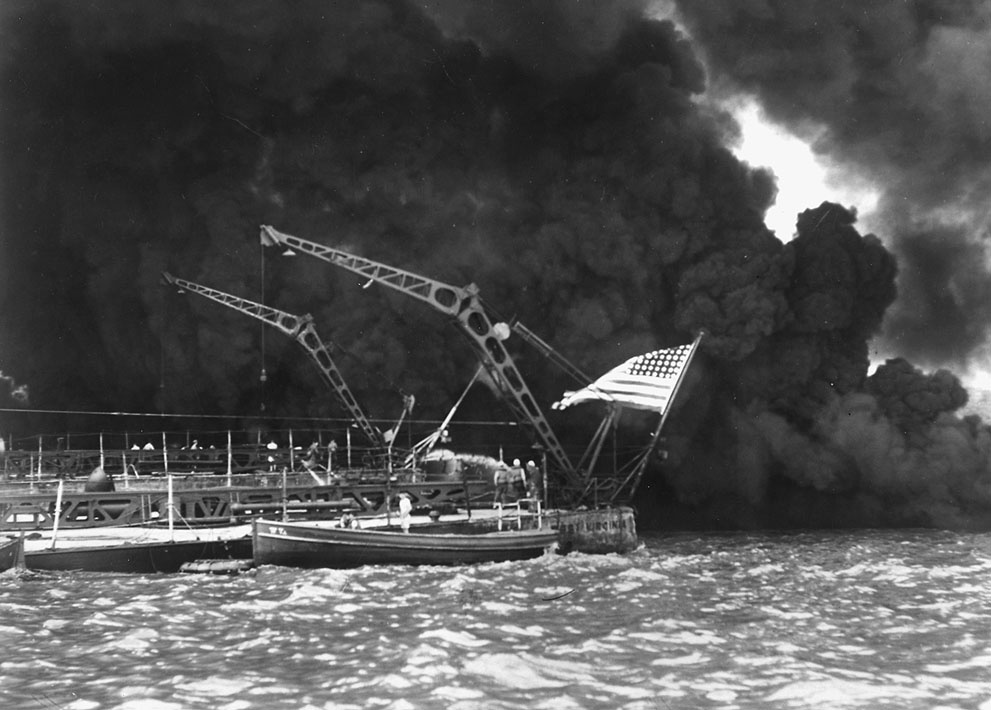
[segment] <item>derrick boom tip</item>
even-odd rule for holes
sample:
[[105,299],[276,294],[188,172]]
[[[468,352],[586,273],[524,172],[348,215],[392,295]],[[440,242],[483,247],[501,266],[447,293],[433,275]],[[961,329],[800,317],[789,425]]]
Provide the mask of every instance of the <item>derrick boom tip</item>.
[[274,246],[279,242],[275,236],[275,231],[270,225],[262,225],[260,228],[260,240],[263,246]]

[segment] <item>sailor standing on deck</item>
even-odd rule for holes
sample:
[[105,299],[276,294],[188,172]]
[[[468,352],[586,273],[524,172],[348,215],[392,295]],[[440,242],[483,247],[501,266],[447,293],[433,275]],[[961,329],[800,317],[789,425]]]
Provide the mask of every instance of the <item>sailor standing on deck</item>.
[[543,497],[543,480],[542,473],[533,460],[529,460],[526,465],[526,470],[529,492],[529,497],[540,502]]
[[509,471],[509,482],[512,494],[517,499],[526,497],[526,481],[524,471],[519,458],[513,460],[513,464]]
[[319,450],[319,442],[313,441],[307,450],[302,462],[302,464],[306,470],[313,471],[318,468],[318,461],[317,461]]
[[509,471],[504,463],[500,461],[496,469],[494,476],[495,495],[493,507],[494,508],[507,502],[507,494],[509,486]]
[[408,494],[404,492],[399,494],[399,511],[401,527],[404,533],[409,533],[410,519],[412,509],[412,505]]

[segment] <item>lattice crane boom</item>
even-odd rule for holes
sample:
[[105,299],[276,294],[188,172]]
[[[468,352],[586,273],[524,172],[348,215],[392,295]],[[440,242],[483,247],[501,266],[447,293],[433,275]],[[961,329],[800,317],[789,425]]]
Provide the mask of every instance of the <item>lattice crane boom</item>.
[[475,284],[457,287],[368,259],[280,232],[266,225],[261,227],[261,242],[268,246],[281,245],[307,254],[418,299],[452,317],[465,334],[487,372],[503,393],[504,399],[520,423],[544,449],[572,485],[583,485],[582,477],[574,467],[503,344],[510,331],[504,324],[494,324],[482,307]]
[[381,431],[371,423],[358,403],[332,358],[328,348],[319,337],[314,327],[312,315],[299,316],[193,282],[173,276],[163,271],[163,279],[179,288],[202,296],[266,323],[299,342],[310,356],[324,380],[336,395],[341,404],[346,408],[351,417],[372,444],[384,450],[388,445]]

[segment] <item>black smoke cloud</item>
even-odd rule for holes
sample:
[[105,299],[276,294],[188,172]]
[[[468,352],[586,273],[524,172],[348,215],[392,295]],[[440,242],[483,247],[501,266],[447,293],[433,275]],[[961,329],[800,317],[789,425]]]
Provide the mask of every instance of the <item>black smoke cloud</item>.
[[[852,211],[826,202],[799,215],[796,238],[784,245],[762,223],[776,192],[772,175],[741,164],[723,144],[733,121],[699,101],[707,79],[693,46],[672,22],[647,18],[641,3],[503,3],[303,2],[284,7],[262,2],[80,5],[53,1],[3,4],[2,122],[4,283],[0,308],[0,364],[30,382],[37,407],[246,414],[341,416],[294,342],[236,313],[159,286],[161,269],[299,314],[310,312],[356,394],[373,418],[398,416],[402,391],[417,394],[417,417],[443,417],[477,366],[452,325],[426,307],[308,258],[282,259],[258,246],[258,225],[267,224],[454,284],[477,283],[497,318],[518,317],[588,372],[599,373],[632,355],[708,333],[667,431],[668,464],[649,471],[641,503],[644,524],[708,526],[925,524],[978,525],[989,508],[987,427],[954,414],[966,397],[950,373],[926,374],[905,361],[893,361],[869,378],[868,340],[880,330],[895,299],[896,260],[876,236],[859,234]],[[570,383],[513,340],[518,363],[545,409]],[[591,406],[553,415],[559,436],[578,454],[599,413]],[[505,412],[485,389],[475,389],[461,412],[467,418],[504,418]],[[652,422],[631,416],[622,432],[627,441],[645,440]]]
[[823,157],[867,177],[881,193],[877,213],[872,220],[900,261],[899,297],[884,327],[881,350],[899,353],[928,366],[986,366],[991,321],[988,237],[990,211],[986,200],[991,183],[991,85],[984,79],[991,68],[991,5],[986,0],[846,2],[772,0],[768,2],[677,2],[681,16],[713,71],[729,92],[744,90],[759,97],[769,116],[799,133],[816,137],[816,148]]
[[14,403],[27,404],[29,400],[29,390],[27,385],[17,383],[14,378],[6,375],[0,370],[0,381],[7,389],[7,396],[9,396],[10,403]]

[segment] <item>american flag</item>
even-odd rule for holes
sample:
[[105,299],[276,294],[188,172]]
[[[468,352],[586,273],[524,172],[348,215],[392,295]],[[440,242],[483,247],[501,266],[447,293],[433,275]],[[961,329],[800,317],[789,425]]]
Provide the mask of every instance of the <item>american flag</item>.
[[689,363],[699,340],[675,348],[658,350],[634,357],[608,372],[586,387],[576,391],[565,392],[562,399],[551,406],[555,409],[561,409],[584,401],[606,401],[629,407],[664,412],[670,403],[676,386]]

